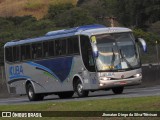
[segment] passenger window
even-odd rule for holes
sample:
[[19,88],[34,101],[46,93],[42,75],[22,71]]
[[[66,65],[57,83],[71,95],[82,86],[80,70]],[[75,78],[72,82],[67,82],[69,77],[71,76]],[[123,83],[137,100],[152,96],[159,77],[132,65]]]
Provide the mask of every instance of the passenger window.
[[61,41],[61,46],[60,44],[61,48],[62,55],[66,55],[66,48],[67,44],[66,41],[68,40],[64,39],[62,40]]
[[20,47],[21,51],[21,59],[22,61],[25,60],[31,59],[30,44],[26,45],[23,45]]
[[46,41],[44,42],[43,43],[43,56],[45,57],[49,57],[49,43],[50,42]]
[[12,47],[7,47],[5,50],[5,55],[6,61],[11,62],[12,62]]
[[20,56],[20,53],[19,46],[14,46],[13,49],[13,61],[19,61],[20,59],[19,60]]
[[56,56],[58,56],[62,54],[60,43],[62,41],[56,40],[55,41],[55,48]]
[[53,49],[55,49],[54,45],[54,41],[49,41],[49,56],[54,56],[56,54],[54,52],[56,51]]
[[31,59],[31,53],[30,48],[30,44],[26,45],[25,46],[25,59],[28,59],[26,60]]
[[73,37],[73,43],[74,53],[79,53],[79,43],[77,35],[76,37]]
[[80,37],[81,41],[80,39],[81,43],[81,50],[83,61],[84,64],[87,69],[92,72],[95,72],[95,64],[92,52],[92,49],[89,37],[87,36],[82,36]]
[[73,54],[74,52],[74,48],[73,47],[74,43],[73,45],[73,39],[72,38],[68,38],[67,40],[68,44],[68,54]]
[[79,53],[79,46],[78,37],[76,36],[77,37],[68,38],[67,43],[68,41],[68,47],[67,45],[68,49],[67,51],[68,53],[69,54],[75,54]]
[[21,60],[25,60],[25,45],[22,45],[21,48]]
[[42,43],[33,43],[32,46],[32,58],[34,59],[43,57],[42,56]]

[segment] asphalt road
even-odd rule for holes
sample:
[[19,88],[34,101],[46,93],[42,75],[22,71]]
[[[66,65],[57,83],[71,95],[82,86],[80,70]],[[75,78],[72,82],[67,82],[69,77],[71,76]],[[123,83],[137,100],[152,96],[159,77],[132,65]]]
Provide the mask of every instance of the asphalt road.
[[89,93],[89,97],[83,98],[78,98],[75,94],[72,98],[68,99],[59,99],[59,97],[55,95],[52,95],[45,97],[43,101],[30,102],[26,96],[18,97],[14,97],[2,99],[0,99],[0,105],[4,105],[21,104],[33,104],[49,102],[58,102],[75,101],[81,101],[90,100],[101,99],[105,99],[122,98],[129,98],[134,97],[151,96],[160,96],[160,85],[157,85],[157,86],[142,88],[128,88],[124,89],[124,90],[123,94],[118,95],[112,94],[114,93],[110,90],[111,91],[101,91],[91,92]]

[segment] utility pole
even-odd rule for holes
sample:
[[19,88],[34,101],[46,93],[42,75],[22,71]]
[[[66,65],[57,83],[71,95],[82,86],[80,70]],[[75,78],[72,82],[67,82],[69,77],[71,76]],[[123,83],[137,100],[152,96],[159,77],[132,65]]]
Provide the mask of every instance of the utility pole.
[[115,21],[116,17],[112,17],[114,16],[110,17],[106,17],[106,19],[108,19],[110,21],[111,27],[115,27]]
[[115,23],[116,17],[112,17],[114,16],[110,17],[98,17],[103,20],[104,20],[104,19],[110,22],[110,26],[113,27],[115,27]]
[[158,45],[158,41],[156,41],[156,46],[157,56],[157,60],[159,66],[159,54]]

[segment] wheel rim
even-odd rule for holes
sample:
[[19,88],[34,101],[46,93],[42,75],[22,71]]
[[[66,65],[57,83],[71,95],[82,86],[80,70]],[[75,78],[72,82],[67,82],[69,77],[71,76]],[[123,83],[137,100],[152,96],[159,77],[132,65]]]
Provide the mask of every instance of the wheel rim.
[[29,89],[29,97],[32,98],[33,96],[33,91],[30,87]]
[[77,88],[78,92],[78,93],[82,94],[83,88],[82,84],[78,84]]

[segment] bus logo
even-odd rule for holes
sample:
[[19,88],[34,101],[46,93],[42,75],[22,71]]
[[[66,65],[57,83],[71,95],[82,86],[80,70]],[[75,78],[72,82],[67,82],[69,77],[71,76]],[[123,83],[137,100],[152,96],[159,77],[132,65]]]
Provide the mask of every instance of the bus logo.
[[12,76],[23,74],[23,69],[22,65],[19,65],[15,66],[10,66],[9,69],[9,75]]

